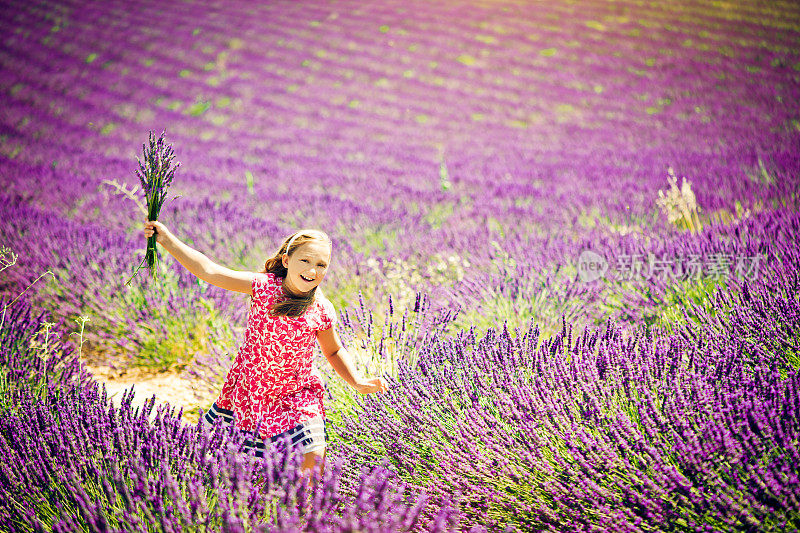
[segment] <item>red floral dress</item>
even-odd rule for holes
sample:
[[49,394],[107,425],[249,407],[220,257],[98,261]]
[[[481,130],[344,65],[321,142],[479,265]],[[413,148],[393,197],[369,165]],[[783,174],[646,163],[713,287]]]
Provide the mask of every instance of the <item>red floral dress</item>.
[[315,302],[300,317],[272,316],[268,315],[268,306],[282,296],[281,279],[272,273],[256,274],[252,286],[253,300],[247,322],[245,337],[227,377],[217,402],[218,407],[235,412],[237,427],[251,432],[261,419],[260,436],[266,438],[279,434],[319,415],[325,416],[323,401],[324,388],[317,370],[311,362],[317,331],[330,329],[335,324],[335,311],[332,304],[318,291]]

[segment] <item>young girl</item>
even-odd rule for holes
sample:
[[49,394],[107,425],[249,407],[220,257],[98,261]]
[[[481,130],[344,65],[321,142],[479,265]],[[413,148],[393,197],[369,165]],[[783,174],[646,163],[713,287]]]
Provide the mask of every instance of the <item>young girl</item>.
[[[382,378],[363,379],[355,371],[334,327],[336,316],[333,306],[318,289],[328,269],[331,255],[331,241],[325,233],[317,230],[302,230],[285,239],[277,253],[266,261],[264,269],[257,273],[232,270],[214,263],[208,257],[179,240],[161,222],[147,221],[144,227],[145,237],[156,235],[156,241],[192,273],[202,280],[222,288],[251,295],[252,301],[244,339],[217,400],[203,418],[205,424],[212,425],[218,417],[226,424],[231,424],[235,413],[237,428],[250,434],[245,448],[256,449],[256,456],[263,456],[266,438],[272,442],[286,438],[304,454],[302,469],[308,474],[316,463],[323,469],[327,437],[323,399],[324,391],[321,379],[312,365],[313,342],[315,338],[329,363],[346,382],[363,394],[386,390]],[[261,422],[259,436],[253,431]]]

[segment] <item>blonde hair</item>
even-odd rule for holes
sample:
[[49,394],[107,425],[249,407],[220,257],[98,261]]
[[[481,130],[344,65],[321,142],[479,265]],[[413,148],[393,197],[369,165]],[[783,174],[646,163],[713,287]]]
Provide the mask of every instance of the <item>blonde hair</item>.
[[[283,265],[282,258],[285,253],[291,257],[296,250],[305,244],[313,241],[326,243],[332,248],[331,238],[321,230],[311,229],[301,229],[285,239],[276,253],[266,261],[261,273],[272,273],[282,281],[287,277],[288,269]],[[297,296],[290,293],[283,286],[283,300],[274,303],[270,308],[270,315],[275,316],[290,316],[295,317],[303,315],[314,302],[317,286],[303,296]]]

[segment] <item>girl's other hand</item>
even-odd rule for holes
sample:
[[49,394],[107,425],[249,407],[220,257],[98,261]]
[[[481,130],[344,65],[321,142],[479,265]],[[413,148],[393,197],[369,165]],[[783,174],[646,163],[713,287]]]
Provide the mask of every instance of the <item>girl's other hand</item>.
[[156,221],[147,221],[144,225],[144,231],[145,237],[149,238],[154,235],[156,236],[156,242],[163,245],[165,241],[169,235],[169,231],[163,223]]
[[383,392],[386,390],[386,386],[382,378],[378,377],[359,381],[353,386],[357,391],[362,394],[366,394],[378,392]]

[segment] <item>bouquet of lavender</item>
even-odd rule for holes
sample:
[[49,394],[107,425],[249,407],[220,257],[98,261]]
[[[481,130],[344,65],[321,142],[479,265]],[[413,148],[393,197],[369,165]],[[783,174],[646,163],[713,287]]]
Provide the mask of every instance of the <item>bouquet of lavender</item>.
[[[173,180],[175,172],[180,165],[179,161],[173,164],[174,154],[172,147],[165,142],[165,131],[156,139],[152,131],[150,131],[148,143],[143,144],[143,160],[137,157],[138,167],[136,174],[139,178],[146,199],[148,220],[156,221],[166,198],[167,191]],[[143,263],[139,265],[134,275],[134,277],[145,261],[154,279],[157,274],[157,263],[156,236],[148,237],[146,254]]]

